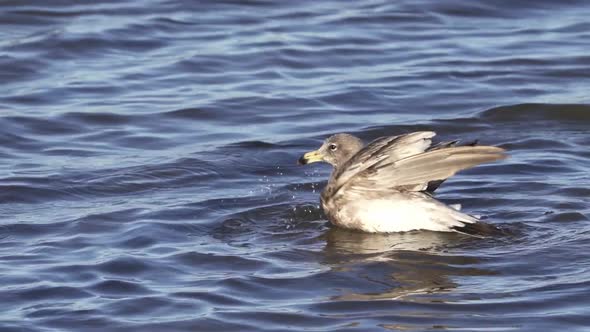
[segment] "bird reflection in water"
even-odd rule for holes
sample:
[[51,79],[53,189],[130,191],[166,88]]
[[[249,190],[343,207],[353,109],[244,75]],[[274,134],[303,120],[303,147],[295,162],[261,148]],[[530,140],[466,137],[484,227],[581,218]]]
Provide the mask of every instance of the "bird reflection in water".
[[458,287],[456,279],[463,276],[493,275],[493,272],[473,267],[479,260],[472,256],[456,254],[452,251],[465,252],[462,248],[473,245],[482,240],[454,233],[420,231],[403,233],[381,234],[370,234],[333,227],[322,236],[326,243],[324,250],[324,264],[331,266],[332,270],[346,277],[360,280],[348,283],[358,285],[358,289],[342,290],[342,294],[333,298],[337,300],[367,300],[400,299],[417,302],[443,301],[441,298],[435,299],[427,297],[435,294],[446,293]]

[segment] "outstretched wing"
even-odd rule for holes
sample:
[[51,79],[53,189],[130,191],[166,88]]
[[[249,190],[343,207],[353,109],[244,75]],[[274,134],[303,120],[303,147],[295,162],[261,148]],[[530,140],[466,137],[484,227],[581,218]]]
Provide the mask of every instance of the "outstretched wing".
[[392,163],[404,158],[421,153],[430,147],[432,138],[437,134],[430,131],[416,132],[395,136],[391,136],[378,138],[370,143],[351,158],[333,174],[333,185],[339,187],[348,181],[356,175],[381,162]]
[[487,146],[461,146],[434,150],[414,155],[392,162],[384,159],[371,165],[351,178],[340,187],[334,188],[335,192],[346,186],[347,190],[364,191],[385,190],[390,189],[414,191],[421,191],[425,190],[429,182],[447,179],[459,171],[482,163],[495,161],[506,157],[505,150],[499,147]]
[[[460,140],[452,140],[454,141],[442,142],[428,148],[426,151],[430,151],[458,146]],[[445,179],[439,180],[430,181],[427,186],[424,190],[427,193],[432,194],[447,180]],[[463,146],[476,146],[478,143],[478,139],[467,143],[461,145]]]

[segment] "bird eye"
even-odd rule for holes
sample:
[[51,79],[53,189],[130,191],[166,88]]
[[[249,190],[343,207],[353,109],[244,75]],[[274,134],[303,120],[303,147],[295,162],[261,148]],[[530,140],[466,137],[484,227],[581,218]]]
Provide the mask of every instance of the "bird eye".
[[329,145],[329,149],[332,151],[336,151],[337,149],[337,145],[333,143]]

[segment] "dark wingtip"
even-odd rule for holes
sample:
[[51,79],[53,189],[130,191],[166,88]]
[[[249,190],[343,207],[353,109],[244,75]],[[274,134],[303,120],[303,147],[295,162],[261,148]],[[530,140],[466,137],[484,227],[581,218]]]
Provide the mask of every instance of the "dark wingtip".
[[503,229],[487,223],[480,221],[473,223],[466,223],[461,226],[450,227],[454,230],[458,232],[473,236],[480,237],[496,236],[505,234]]

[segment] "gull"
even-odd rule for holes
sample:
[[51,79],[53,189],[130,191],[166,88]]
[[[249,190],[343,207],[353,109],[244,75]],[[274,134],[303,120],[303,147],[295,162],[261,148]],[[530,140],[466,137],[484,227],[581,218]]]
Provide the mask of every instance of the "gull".
[[432,139],[436,134],[432,131],[421,131],[395,136],[390,136],[378,138],[365,146],[361,140],[353,135],[342,133],[331,136],[324,141],[322,146],[317,150],[306,153],[299,159],[298,164],[306,164],[323,161],[333,165],[333,170],[327,185],[320,195],[321,206],[328,219],[332,224],[340,227],[372,233],[386,233],[422,230],[462,233],[477,236],[484,236],[496,233],[500,229],[481,221],[475,216],[462,212],[459,204],[449,206],[433,197],[433,192],[444,181],[459,171],[483,163],[495,161],[506,158],[505,149],[492,146],[480,146],[475,143],[458,147],[457,141],[445,142],[431,147]]

